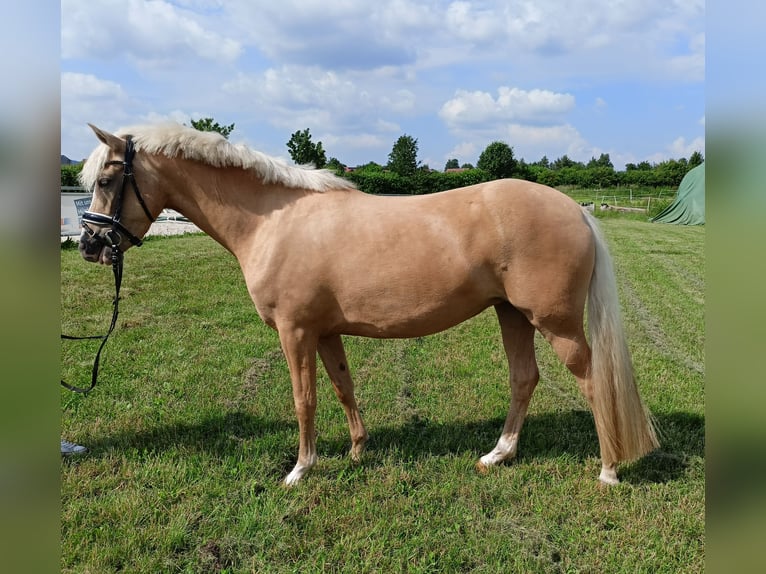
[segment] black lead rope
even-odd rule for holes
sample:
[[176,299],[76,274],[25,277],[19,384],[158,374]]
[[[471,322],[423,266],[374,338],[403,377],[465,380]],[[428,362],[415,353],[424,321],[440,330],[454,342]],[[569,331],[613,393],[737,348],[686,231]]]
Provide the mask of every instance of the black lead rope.
[[70,385],[62,379],[60,384],[71,391],[86,395],[96,386],[98,378],[98,373],[101,353],[108,339],[115,327],[119,312],[119,296],[122,279],[123,265],[123,252],[119,250],[118,246],[113,240],[112,251],[112,267],[115,280],[115,294],[113,302],[113,312],[110,326],[106,335],[84,336],[79,336],[61,335],[61,339],[74,340],[88,340],[101,339],[102,341],[97,352],[92,369],[90,386],[86,388],[79,387],[75,385]]
[[96,386],[101,353],[116,324],[118,316],[119,296],[123,270],[123,252],[118,248],[122,240],[120,233],[124,234],[133,245],[141,246],[142,240],[129,231],[120,221],[126,185],[130,183],[134,193],[150,222],[155,221],[139,190],[132,168],[132,164],[135,153],[135,148],[131,137],[127,135],[124,161],[110,161],[105,164],[123,164],[123,175],[122,188],[118,197],[114,216],[110,217],[96,212],[86,211],[82,218],[84,228],[89,231],[88,223],[93,223],[97,225],[110,225],[112,229],[103,236],[111,243],[111,251],[112,267],[115,280],[115,296],[113,302],[113,311],[111,323],[108,332],[104,335],[76,337],[62,334],[60,338],[71,340],[90,340],[101,339],[102,341],[95,358],[92,370],[91,384],[87,389],[68,384],[62,379],[60,384],[69,390],[86,395]]

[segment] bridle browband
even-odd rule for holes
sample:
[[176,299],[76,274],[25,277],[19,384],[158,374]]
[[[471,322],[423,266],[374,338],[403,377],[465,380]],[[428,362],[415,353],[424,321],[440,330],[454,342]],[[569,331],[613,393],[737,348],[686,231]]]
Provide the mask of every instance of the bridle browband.
[[[122,241],[122,232],[134,246],[141,246],[143,242],[126,228],[120,221],[126,185],[129,181],[138,200],[150,222],[154,220],[140,192],[132,170],[132,164],[135,153],[135,148],[130,136],[127,135],[124,161],[115,160],[107,162],[103,165],[123,165],[123,182],[113,217],[87,210],[82,217],[82,227],[93,239],[105,244],[104,239],[108,240],[111,244],[111,252],[112,268],[115,281],[115,295],[113,301],[113,313],[109,329],[106,335],[84,336],[71,336],[62,334],[60,338],[71,340],[89,340],[98,339],[102,340],[97,352],[92,369],[91,384],[87,389],[68,384],[62,379],[60,384],[71,391],[87,395],[97,384],[100,356],[103,349],[116,324],[119,311],[119,296],[123,271],[123,252],[118,248]],[[99,237],[86,223],[111,226],[111,230]]]

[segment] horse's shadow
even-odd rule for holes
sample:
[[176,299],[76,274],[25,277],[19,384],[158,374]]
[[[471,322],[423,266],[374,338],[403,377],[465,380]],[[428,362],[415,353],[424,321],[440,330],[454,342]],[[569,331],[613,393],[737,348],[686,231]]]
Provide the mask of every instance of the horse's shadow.
[[[297,424],[294,419],[268,419],[247,412],[235,411],[222,416],[209,417],[197,423],[178,423],[160,426],[148,431],[127,431],[94,439],[89,445],[92,456],[123,449],[153,452],[178,448],[205,451],[222,458],[242,454],[242,442],[282,433],[286,437],[284,441],[267,440],[263,447],[277,460],[295,456],[293,434],[297,432]],[[382,464],[376,454],[394,452],[404,460],[469,453],[479,456],[494,446],[504,422],[502,417],[473,422],[435,423],[420,418],[398,425],[380,426],[368,428],[371,436],[362,465]],[[681,412],[656,415],[655,420],[660,433],[661,447],[638,461],[620,468],[621,480],[633,484],[669,482],[681,478],[693,458],[704,458],[704,417]],[[597,436],[590,411],[573,411],[528,415],[522,431],[517,463],[567,455],[582,461],[599,456]],[[339,456],[349,449],[348,434],[335,436],[319,435],[318,448],[320,456]]]
[[[475,454],[477,458],[492,448],[496,442],[504,423],[504,417],[479,421],[438,424],[417,420],[398,426],[372,428],[368,451],[393,449],[406,459],[464,453]],[[637,461],[620,467],[620,479],[631,484],[671,482],[682,476],[693,458],[704,458],[704,417],[682,412],[654,416],[660,437],[660,448]],[[516,463],[567,456],[581,461],[599,457],[598,440],[591,412],[582,410],[529,415],[522,428]],[[339,441],[327,453],[341,452],[348,445]]]

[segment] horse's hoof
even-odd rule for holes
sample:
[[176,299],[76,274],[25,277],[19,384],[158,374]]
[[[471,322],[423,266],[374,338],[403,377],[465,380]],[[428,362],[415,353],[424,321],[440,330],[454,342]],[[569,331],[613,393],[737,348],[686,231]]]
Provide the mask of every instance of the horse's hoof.
[[482,475],[486,475],[489,471],[489,467],[486,465],[480,460],[475,464],[475,468],[476,472]]
[[618,478],[614,469],[602,469],[599,478],[600,483],[609,486],[616,485],[620,483]]
[[360,448],[352,448],[349,453],[351,460],[355,463],[360,463],[364,454],[364,448],[363,446]]
[[302,467],[298,465],[284,478],[283,484],[284,486],[289,488],[295,486],[301,481],[305,474],[309,471],[311,467]]

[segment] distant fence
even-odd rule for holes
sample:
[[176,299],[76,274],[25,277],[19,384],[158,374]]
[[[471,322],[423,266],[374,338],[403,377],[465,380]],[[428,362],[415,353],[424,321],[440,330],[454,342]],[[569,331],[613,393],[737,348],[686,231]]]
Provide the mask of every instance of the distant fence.
[[669,201],[675,198],[678,189],[672,188],[659,188],[652,190],[644,188],[635,190],[631,188],[610,188],[600,189],[596,188],[586,189],[581,188],[573,189],[560,188],[560,190],[577,201],[583,203],[592,202],[597,205],[606,204],[611,206],[634,207],[639,207],[649,210],[655,201]]

